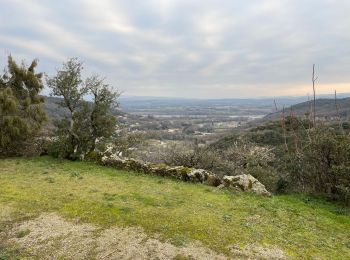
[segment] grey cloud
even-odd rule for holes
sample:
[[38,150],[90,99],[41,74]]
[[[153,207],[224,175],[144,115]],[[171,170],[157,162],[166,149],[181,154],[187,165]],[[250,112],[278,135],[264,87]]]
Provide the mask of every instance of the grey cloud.
[[342,84],[350,82],[350,18],[348,14],[350,2],[345,0],[255,0],[249,1],[227,0],[220,1],[204,0],[170,0],[166,1],[156,0],[115,1],[109,0],[50,1],[40,0],[34,1],[0,0],[0,64],[2,64],[6,53],[11,52],[19,58],[37,57],[41,60],[40,67],[51,73],[66,57],[77,56],[84,60],[89,72],[97,72],[107,77],[111,83],[116,85],[128,95],[163,95],[205,97],[232,97],[252,95],[263,96],[267,93],[284,94],[288,87],[292,93],[304,95],[305,86],[310,82],[310,67],[316,62],[321,84]]

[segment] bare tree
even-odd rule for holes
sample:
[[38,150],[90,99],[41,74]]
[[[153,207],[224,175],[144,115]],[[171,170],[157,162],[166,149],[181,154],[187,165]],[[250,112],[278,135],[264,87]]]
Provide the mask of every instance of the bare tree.
[[308,96],[309,109],[308,113],[309,127],[309,129],[311,129],[312,115],[312,102],[311,102],[309,93],[307,94]]
[[285,107],[284,105],[282,111],[281,124],[283,132],[283,136],[284,140],[285,150],[288,151],[288,147],[286,135],[285,117]]
[[299,142],[299,138],[295,131],[294,126],[294,119],[293,106],[291,106],[290,109],[290,121],[291,119],[290,123],[292,132],[294,137],[294,141],[295,149],[296,153],[299,154],[299,145],[298,147]]
[[335,89],[335,97],[334,95],[335,101],[335,105],[337,116],[338,121],[340,129],[343,130],[342,128],[341,119],[340,115],[338,102],[337,99],[337,92]]
[[312,80],[313,88],[313,124],[315,128],[316,126],[316,99],[315,82],[317,81],[318,77],[315,78],[315,64],[313,64]]
[[274,100],[274,104],[276,112],[278,112],[278,109],[275,98]]
[[[285,117],[285,108],[283,105],[283,108],[281,112],[280,122],[283,132],[283,136],[284,140],[285,150],[288,151],[288,148],[286,136]],[[278,109],[277,104],[275,98],[274,100],[274,104],[276,112],[278,112]]]

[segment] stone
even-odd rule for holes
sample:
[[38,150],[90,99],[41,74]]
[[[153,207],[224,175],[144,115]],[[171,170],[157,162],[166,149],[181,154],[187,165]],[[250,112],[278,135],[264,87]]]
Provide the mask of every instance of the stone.
[[197,182],[204,183],[207,179],[210,174],[212,174],[207,171],[202,169],[192,169],[192,171],[188,174],[189,180],[193,182]]
[[241,174],[243,175],[229,176],[224,176],[223,181],[223,183],[226,187],[234,189],[245,192],[251,192],[260,195],[267,196],[271,196],[270,192],[266,190],[265,186],[252,176],[248,174]]
[[167,176],[167,170],[168,166],[164,164],[150,164],[150,173],[155,175],[162,176],[162,177]]
[[124,168],[128,170],[132,170],[138,172],[139,172],[143,170],[143,163],[139,161],[132,159],[126,159],[128,160],[124,160]]
[[123,159],[115,154],[110,154],[102,157],[101,162],[102,164],[120,169],[131,170],[138,172],[142,172],[146,174],[151,174],[165,177],[169,177],[188,182],[202,183],[211,186],[220,188],[227,187],[239,191],[250,192],[265,196],[271,196],[271,193],[267,191],[264,185],[251,175],[226,176],[222,179],[217,175],[209,171],[202,169],[195,169],[182,166],[169,166],[163,163],[159,164],[145,163],[132,159]]
[[219,186],[217,186],[218,189],[222,189],[226,187],[225,186],[222,182]]
[[183,166],[176,166],[172,167],[168,167],[167,170],[168,176],[185,181],[187,181],[189,180],[189,176],[188,175],[191,171],[191,169]]
[[219,187],[221,184],[222,186],[222,181],[216,174],[210,173],[212,174],[209,174],[205,183],[210,186]]

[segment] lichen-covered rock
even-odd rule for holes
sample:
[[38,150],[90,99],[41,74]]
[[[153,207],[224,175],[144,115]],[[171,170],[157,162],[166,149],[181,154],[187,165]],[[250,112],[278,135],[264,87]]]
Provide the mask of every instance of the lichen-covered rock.
[[242,174],[244,175],[230,176],[224,176],[223,180],[223,184],[227,187],[235,189],[241,191],[246,192],[250,192],[265,196],[271,196],[271,193],[266,190],[265,186],[252,176],[248,174]]
[[266,190],[265,186],[252,176],[251,175],[225,176],[222,181],[217,175],[202,169],[191,169],[186,167],[180,166],[171,167],[164,164],[148,164],[132,159],[128,159],[124,160],[115,155],[113,156],[105,156],[101,158],[101,164],[121,169],[131,170],[148,174],[152,174],[166,177],[170,177],[184,181],[189,181],[199,183],[203,183],[211,186],[218,187],[223,186],[246,192],[252,192],[260,195],[271,196],[271,193]]
[[143,163],[141,168],[141,172],[145,173],[146,174],[150,174],[152,173],[150,164],[144,163]]
[[210,186],[218,187],[219,186],[222,184],[222,179],[221,181],[220,177],[215,174],[211,173],[212,174],[209,174],[205,183]]
[[168,166],[164,164],[151,164],[149,165],[150,169],[150,173],[155,175],[162,176],[167,176],[167,170]]
[[189,180],[193,182],[197,182],[207,184],[207,185],[216,187],[220,185],[222,182],[219,176],[209,171],[201,169],[192,169],[188,174]]
[[133,159],[128,159],[123,161],[124,167],[124,169],[131,170],[138,172],[142,171],[143,165],[143,163]]
[[187,181],[189,180],[189,176],[188,175],[191,171],[191,169],[183,166],[176,166],[172,167],[168,167],[167,170],[168,176],[185,181]]
[[124,169],[124,160],[123,160],[117,156],[103,156],[101,160],[102,165],[109,166],[117,168]]
[[188,174],[189,180],[193,182],[197,182],[204,183],[207,179],[208,175],[211,174],[207,171],[202,169],[192,169],[192,171]]

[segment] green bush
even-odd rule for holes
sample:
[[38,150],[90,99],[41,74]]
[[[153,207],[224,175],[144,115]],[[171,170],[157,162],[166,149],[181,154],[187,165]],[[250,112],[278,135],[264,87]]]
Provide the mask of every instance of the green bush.
[[96,151],[91,151],[89,152],[85,155],[84,160],[94,162],[100,162],[102,157],[101,154]]
[[250,174],[251,175],[260,181],[265,186],[267,190],[274,193],[277,191],[278,185],[280,178],[273,168],[271,167],[267,167],[269,168],[258,166],[253,166],[255,167],[250,167],[244,170],[245,175],[246,174]]
[[304,143],[299,153],[287,153],[283,156],[279,157],[278,164],[279,168],[289,173],[288,178],[290,184],[293,184],[292,190],[297,191],[307,192],[315,194],[325,194],[333,199],[340,200],[350,204],[350,193],[349,189],[350,185],[350,135],[338,132],[327,127],[322,128],[315,129],[309,132],[310,141]]
[[265,145],[278,145],[283,144],[284,141],[282,133],[278,132],[280,131],[272,130],[265,130],[263,131],[253,132],[249,133],[248,138],[249,136],[250,140],[258,144]]

